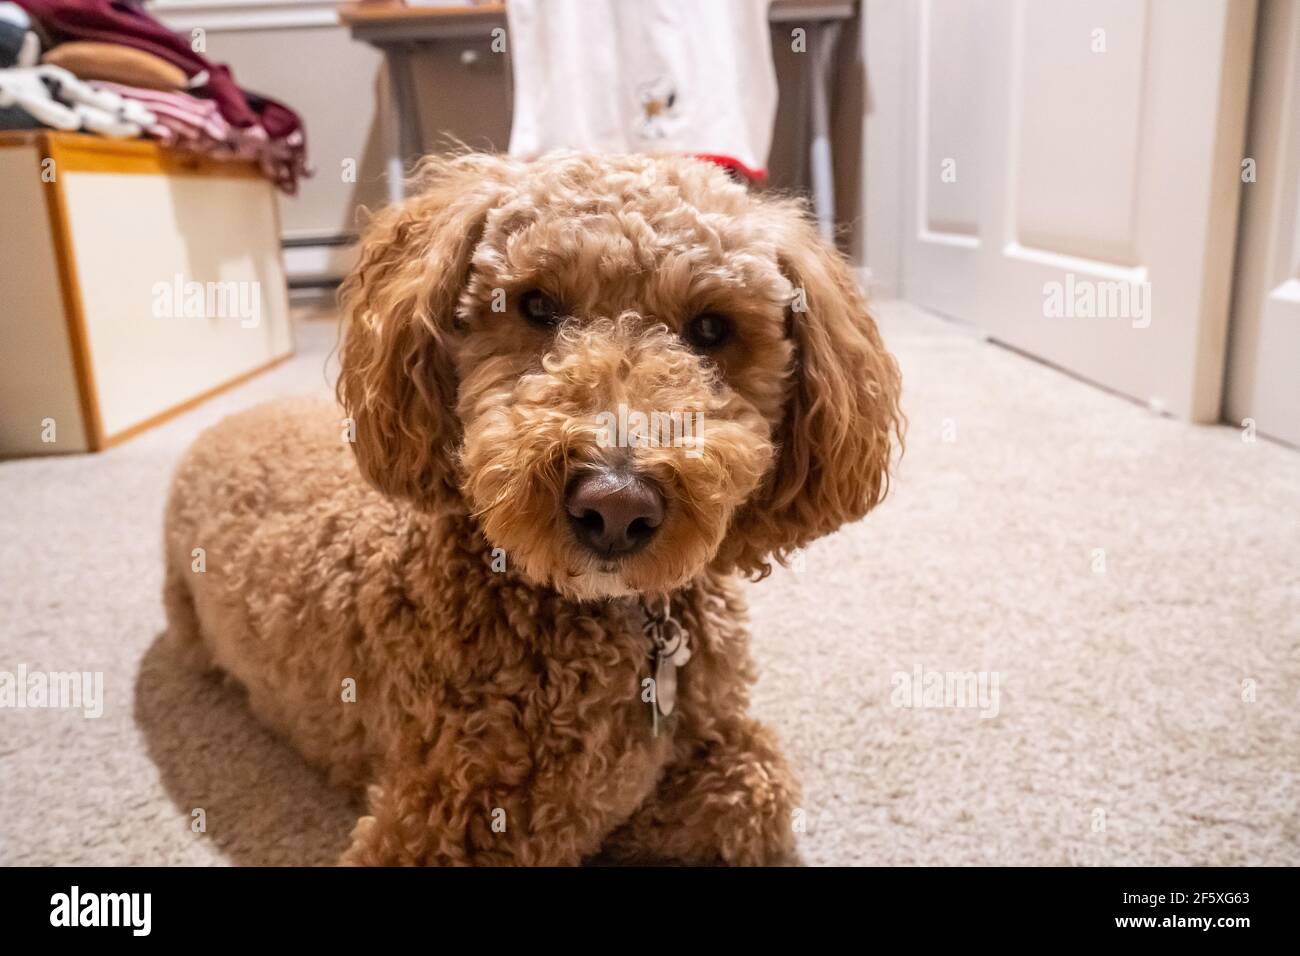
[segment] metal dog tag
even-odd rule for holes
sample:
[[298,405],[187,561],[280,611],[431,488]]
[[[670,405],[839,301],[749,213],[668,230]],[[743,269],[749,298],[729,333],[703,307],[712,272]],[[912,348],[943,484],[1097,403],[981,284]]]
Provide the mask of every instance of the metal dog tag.
[[645,632],[652,644],[652,668],[654,680],[654,705],[652,711],[652,728],[655,736],[659,735],[661,724],[671,717],[676,707],[677,687],[677,669],[688,661],[691,655],[687,632],[673,616],[670,599],[664,598],[658,606],[645,605]]
[[671,658],[661,653],[657,653],[655,672],[656,701],[658,711],[665,717],[670,717],[675,707],[677,684],[677,668]]

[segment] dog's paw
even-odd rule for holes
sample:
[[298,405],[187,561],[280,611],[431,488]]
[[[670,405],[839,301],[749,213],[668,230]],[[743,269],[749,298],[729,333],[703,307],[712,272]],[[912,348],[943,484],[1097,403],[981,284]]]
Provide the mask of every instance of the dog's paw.
[[352,831],[350,844],[339,859],[339,866],[373,866],[382,864],[377,858],[376,850],[378,822],[374,816],[362,816],[357,822]]

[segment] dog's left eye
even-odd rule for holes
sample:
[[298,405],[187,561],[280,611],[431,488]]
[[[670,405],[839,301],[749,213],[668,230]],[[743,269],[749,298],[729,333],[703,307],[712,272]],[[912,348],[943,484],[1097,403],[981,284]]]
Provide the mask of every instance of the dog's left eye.
[[729,340],[732,330],[730,321],[724,316],[714,313],[704,313],[690,320],[683,331],[683,337],[695,349],[705,351],[717,349]]
[[539,291],[534,290],[526,293],[519,299],[519,309],[523,317],[531,323],[541,326],[550,327],[556,323],[559,312],[559,306],[553,299]]

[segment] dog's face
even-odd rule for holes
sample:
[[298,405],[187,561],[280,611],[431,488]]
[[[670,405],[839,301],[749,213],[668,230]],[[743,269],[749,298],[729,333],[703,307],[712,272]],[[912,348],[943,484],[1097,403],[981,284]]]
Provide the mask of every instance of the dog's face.
[[347,330],[339,395],[356,421],[358,461],[374,485],[425,508],[458,507],[475,514],[488,541],[528,578],[579,599],[670,591],[713,563],[749,571],[866,512],[883,495],[897,423],[898,375],[845,265],[817,236],[796,204],[755,198],[711,165],[684,158],[554,156],[528,163],[476,155],[427,162],[419,195],[379,215],[364,237],[361,261],[342,289]]

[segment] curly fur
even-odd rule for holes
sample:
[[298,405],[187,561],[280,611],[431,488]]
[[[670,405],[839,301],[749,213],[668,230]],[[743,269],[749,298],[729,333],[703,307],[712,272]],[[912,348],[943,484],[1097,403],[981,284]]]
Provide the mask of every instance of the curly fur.
[[[630,861],[769,863],[789,858],[798,787],[770,732],[746,715],[751,674],[744,611],[734,574],[764,575],[771,561],[864,514],[883,496],[900,429],[899,376],[847,266],[817,235],[797,202],[752,196],[712,166],[686,158],[604,157],[558,153],[530,163],[473,154],[425,161],[413,197],[373,218],[341,295],[346,331],[338,388],[342,409],[307,401],[270,404],[230,418],[201,436],[178,468],[167,512],[165,597],[173,640],[197,661],[222,669],[247,689],[251,709],[342,784],[369,787],[369,804],[343,860],[355,864],[574,864],[594,856]],[[564,519],[563,490],[587,468],[614,461],[634,466],[662,489],[668,504],[662,528],[644,551],[613,563],[581,550]],[[640,598],[668,595],[693,644],[669,731],[654,737],[642,683],[651,673]],[[697,456],[676,447],[602,448],[596,415],[621,404],[638,410],[704,412],[704,441]],[[729,317],[734,337],[708,357],[691,350],[681,336],[684,323],[706,310]],[[528,323],[516,310],[520,295],[536,288],[562,304],[563,320],[552,330]],[[204,548],[205,569],[194,571],[193,549]]]

